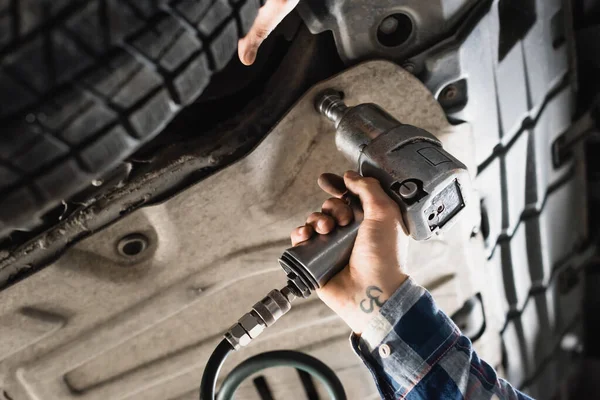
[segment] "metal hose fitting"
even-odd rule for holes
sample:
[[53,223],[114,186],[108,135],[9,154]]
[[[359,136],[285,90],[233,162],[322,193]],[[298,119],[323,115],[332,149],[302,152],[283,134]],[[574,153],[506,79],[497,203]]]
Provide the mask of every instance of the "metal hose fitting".
[[265,297],[260,301],[255,304],[250,312],[243,315],[224,335],[225,338],[235,350],[248,345],[254,339],[262,333],[265,329],[273,324],[291,309],[291,302],[295,300],[296,296],[291,288],[287,286],[279,290],[273,290]]

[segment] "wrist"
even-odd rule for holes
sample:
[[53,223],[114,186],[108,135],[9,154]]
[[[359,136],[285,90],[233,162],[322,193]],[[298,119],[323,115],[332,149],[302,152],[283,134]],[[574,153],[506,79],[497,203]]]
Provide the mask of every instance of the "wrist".
[[364,285],[356,294],[354,298],[354,313],[353,317],[355,321],[351,327],[354,333],[358,335],[362,334],[373,318],[377,315],[387,302],[409,277],[405,274],[399,273],[392,276],[387,276],[386,279],[378,280],[369,285]]
[[361,277],[353,277],[349,268],[339,274],[322,289],[318,293],[321,299],[337,314],[346,322],[355,334],[360,335],[368,325],[372,318],[377,315],[386,302],[402,285],[409,276],[399,271],[393,274],[388,274],[384,277],[365,276]]

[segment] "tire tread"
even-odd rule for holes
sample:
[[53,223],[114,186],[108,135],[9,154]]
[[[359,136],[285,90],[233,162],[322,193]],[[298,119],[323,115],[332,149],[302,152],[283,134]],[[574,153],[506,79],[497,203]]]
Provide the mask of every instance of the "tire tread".
[[28,228],[46,212],[63,200],[68,199],[87,186],[91,180],[106,172],[160,132],[181,108],[193,102],[209,84],[212,75],[224,67],[234,54],[238,38],[244,35],[259,6],[258,0],[235,1],[217,0],[14,0],[0,2],[0,115],[5,128],[0,137],[0,210],[0,236],[4,236],[12,230]]

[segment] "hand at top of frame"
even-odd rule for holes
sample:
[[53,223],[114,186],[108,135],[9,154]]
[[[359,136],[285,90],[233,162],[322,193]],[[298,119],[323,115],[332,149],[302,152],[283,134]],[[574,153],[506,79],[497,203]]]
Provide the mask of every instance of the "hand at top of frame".
[[262,43],[268,36],[279,24],[298,4],[299,0],[267,0],[264,6],[261,7],[255,20],[247,35],[238,41],[238,54],[242,63],[246,65],[250,65],[254,63],[258,49]]

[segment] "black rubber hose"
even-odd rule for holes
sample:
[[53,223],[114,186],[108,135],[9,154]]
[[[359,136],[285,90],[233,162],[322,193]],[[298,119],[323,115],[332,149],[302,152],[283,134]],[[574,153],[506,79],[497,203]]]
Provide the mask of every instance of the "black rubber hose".
[[226,359],[233,349],[230,343],[224,338],[215,349],[209,359],[205,367],[200,387],[200,400],[214,400],[217,380],[220,371]]
[[[273,367],[291,367],[305,371],[320,380],[325,386],[332,400],[346,400],[347,398],[341,382],[333,370],[330,369],[327,365],[315,358],[306,354],[294,351],[273,351],[260,354],[250,358],[239,365],[227,376],[217,396],[217,400],[231,400],[236,390],[243,381],[250,376],[262,370]],[[208,400],[209,398],[201,396],[201,400]]]

